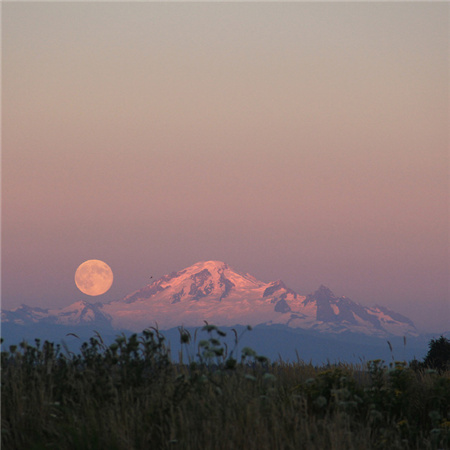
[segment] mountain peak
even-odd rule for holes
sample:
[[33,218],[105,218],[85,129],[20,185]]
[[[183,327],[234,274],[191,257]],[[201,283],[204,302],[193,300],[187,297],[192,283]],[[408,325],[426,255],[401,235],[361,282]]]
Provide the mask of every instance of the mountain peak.
[[318,299],[329,299],[336,298],[335,294],[326,286],[322,284],[314,293],[313,295]]
[[314,293],[310,294],[306,297],[306,303],[312,303],[316,302],[319,304],[327,304],[331,301],[335,301],[337,299],[334,293],[327,287],[323,285],[320,285],[320,286]]
[[219,302],[228,297],[233,293],[237,291],[244,291],[262,287],[265,283],[259,281],[251,275],[239,272],[230,267],[227,263],[215,260],[207,260],[198,262],[178,272],[173,272],[134,292],[119,302],[129,304],[137,302],[139,303],[151,301],[154,305],[155,299],[163,297],[172,304],[183,303],[188,304],[193,301],[202,303],[206,302],[210,303]]
[[305,297],[290,289],[280,280],[267,283],[259,280],[249,274],[237,271],[224,262],[215,260],[198,262],[182,270],[165,275],[121,299],[105,303],[91,303],[81,300],[65,308],[56,310],[41,310],[24,306],[15,311],[2,311],[2,321],[24,324],[42,321],[49,323],[90,325],[96,323],[110,324],[114,328],[122,328],[138,331],[156,323],[162,329],[180,326],[200,326],[206,320],[219,326],[274,324],[283,324],[290,327],[337,333],[348,331],[382,336],[388,333],[402,335],[415,334],[415,326],[410,320],[383,307],[367,308],[343,297],[338,297],[327,287],[322,285],[313,293]]
[[186,269],[197,269],[202,270],[206,269],[214,271],[220,270],[224,270],[229,268],[228,264],[224,262],[216,260],[207,260],[205,261],[200,261],[192,265],[188,268]]

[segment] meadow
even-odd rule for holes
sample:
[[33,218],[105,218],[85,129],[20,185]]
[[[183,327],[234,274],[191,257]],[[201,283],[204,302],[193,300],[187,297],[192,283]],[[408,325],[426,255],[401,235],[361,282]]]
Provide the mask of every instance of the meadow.
[[[238,352],[239,335],[235,336],[235,347],[231,349],[223,344],[224,332],[211,324],[203,328],[207,338],[199,339],[180,327],[180,340],[186,347],[175,363],[163,336],[154,328],[128,337],[119,335],[113,344],[107,346],[98,333],[81,345],[79,352],[74,353],[51,342],[22,343],[2,351],[1,410],[1,449],[84,449],[137,449],[215,449],[219,450],[272,449],[450,449],[450,370],[429,368],[417,362],[374,360],[364,364],[332,364],[313,366],[300,360],[294,363],[272,362],[245,346]],[[195,341],[197,351],[193,355],[186,349]]]

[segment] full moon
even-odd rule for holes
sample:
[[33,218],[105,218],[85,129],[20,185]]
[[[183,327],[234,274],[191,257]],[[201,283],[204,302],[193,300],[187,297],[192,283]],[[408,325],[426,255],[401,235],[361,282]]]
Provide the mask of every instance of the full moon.
[[111,268],[104,262],[100,260],[87,260],[78,267],[75,274],[75,283],[79,290],[85,294],[92,296],[97,296],[103,294],[109,290],[113,282],[113,274]]

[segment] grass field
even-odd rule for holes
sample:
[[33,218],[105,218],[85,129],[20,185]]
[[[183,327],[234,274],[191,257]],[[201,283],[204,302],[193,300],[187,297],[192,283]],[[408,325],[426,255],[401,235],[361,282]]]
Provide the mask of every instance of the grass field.
[[[162,336],[154,328],[130,337],[121,336],[110,346],[104,345],[99,334],[81,346],[79,353],[74,354],[48,342],[23,343],[2,352],[2,410],[1,437],[2,449],[109,449],[219,449],[228,450],[259,449],[450,449],[450,371],[411,368],[406,362],[371,361],[366,366],[341,364],[317,367],[304,363],[272,363],[249,348],[243,348],[238,355],[221,343],[223,332],[212,325],[206,325],[209,338],[198,342],[196,355],[182,354],[182,363],[173,363]],[[180,328],[180,340],[187,344],[193,337]]]

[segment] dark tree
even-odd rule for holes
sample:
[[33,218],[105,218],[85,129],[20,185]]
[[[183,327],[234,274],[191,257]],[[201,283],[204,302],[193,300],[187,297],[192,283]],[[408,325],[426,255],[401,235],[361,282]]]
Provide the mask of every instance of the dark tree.
[[438,339],[432,339],[429,344],[429,350],[425,359],[424,358],[423,366],[429,368],[435,369],[441,371],[450,370],[450,340],[442,336]]

